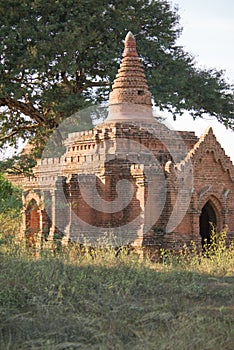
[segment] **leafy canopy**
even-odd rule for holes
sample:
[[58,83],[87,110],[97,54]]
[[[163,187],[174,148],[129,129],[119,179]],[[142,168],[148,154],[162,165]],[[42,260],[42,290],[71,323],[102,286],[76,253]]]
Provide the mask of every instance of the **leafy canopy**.
[[22,209],[22,193],[21,189],[13,185],[0,173],[0,244],[5,243],[13,238],[13,236],[19,232],[19,229],[22,218],[20,213]]
[[20,0],[0,0],[0,128],[0,145],[16,145],[19,139],[35,139],[38,146],[62,120],[82,108],[107,100],[110,87],[116,73],[123,48],[123,39],[130,29],[136,36],[138,49],[144,64],[150,89],[156,105],[173,112],[175,116],[188,109],[194,117],[202,117],[208,113],[229,127],[234,128],[233,113],[233,88],[225,81],[223,72],[212,69],[203,70],[196,67],[192,56],[176,45],[176,41],[181,32],[177,9],[172,7],[169,1],[159,0],[124,0],[118,1],[78,0]]
[[19,215],[21,208],[22,210],[22,193],[21,189],[11,184],[8,180],[4,178],[4,177],[0,172],[0,213],[7,211],[16,210]]

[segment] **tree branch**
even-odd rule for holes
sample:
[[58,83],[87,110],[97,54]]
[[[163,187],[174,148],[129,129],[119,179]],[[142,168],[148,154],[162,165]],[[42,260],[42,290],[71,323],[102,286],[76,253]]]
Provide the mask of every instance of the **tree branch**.
[[15,135],[21,131],[26,131],[34,128],[39,126],[39,124],[32,124],[34,125],[29,125],[16,128],[18,129],[12,130],[9,134],[3,135],[5,136],[0,137],[0,141],[2,141],[6,140]]
[[73,91],[73,87],[74,88],[72,83],[68,80],[65,72],[61,72],[62,81],[64,84],[65,85],[68,87],[69,91]]
[[7,97],[5,98],[0,98],[0,106],[6,106],[11,109],[15,109],[28,116],[39,124],[44,124],[46,121],[44,116],[30,103],[25,103],[21,101],[16,100],[12,98]]
[[99,81],[101,82],[97,82],[87,81],[86,79],[85,87],[101,87],[108,86],[111,84],[108,82],[103,82]]

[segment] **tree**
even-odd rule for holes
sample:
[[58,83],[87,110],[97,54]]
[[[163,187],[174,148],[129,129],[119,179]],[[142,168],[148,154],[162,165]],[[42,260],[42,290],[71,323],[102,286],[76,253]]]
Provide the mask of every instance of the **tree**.
[[0,13],[1,17],[0,32],[0,126],[0,144],[16,145],[20,137],[24,140],[33,138],[38,147],[59,124],[64,119],[80,109],[107,99],[111,84],[116,73],[123,48],[123,38],[130,29],[136,36],[138,49],[145,67],[150,88],[157,106],[172,111],[175,116],[188,109],[194,117],[202,117],[207,113],[213,115],[228,127],[234,128],[233,113],[233,87],[225,81],[223,72],[212,69],[203,70],[196,67],[192,56],[176,45],[176,40],[181,33],[177,8],[172,8],[169,1],[161,0],[127,0],[115,1],[81,0],[77,1],[67,0],[12,0],[6,1],[0,0]]
[[4,178],[4,177],[0,172],[0,212],[1,212],[5,210],[11,210],[11,209],[19,211],[22,209],[22,193],[21,189],[11,184],[8,180]]
[[19,228],[22,220],[21,216],[22,204],[22,193],[21,189],[13,185],[0,173],[0,244],[4,243],[10,239],[19,232]]

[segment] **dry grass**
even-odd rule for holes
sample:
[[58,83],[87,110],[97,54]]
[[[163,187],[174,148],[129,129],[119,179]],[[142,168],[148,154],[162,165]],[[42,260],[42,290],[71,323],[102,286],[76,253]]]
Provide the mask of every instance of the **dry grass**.
[[153,349],[208,350],[233,349],[234,339],[234,250],[224,250],[219,255],[218,251],[209,258],[200,257],[195,251],[176,258],[164,252],[163,262],[158,264],[147,261],[141,262],[133,255],[122,254],[116,258],[111,250],[104,253],[99,252],[94,260],[87,254],[77,254],[73,251],[66,251],[56,256],[44,252],[41,258],[37,259],[14,247],[0,255],[0,349],[9,350],[29,350],[118,349]]

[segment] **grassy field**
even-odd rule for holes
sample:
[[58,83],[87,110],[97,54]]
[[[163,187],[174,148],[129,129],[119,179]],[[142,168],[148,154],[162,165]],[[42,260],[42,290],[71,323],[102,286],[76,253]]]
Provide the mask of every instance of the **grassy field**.
[[39,258],[32,257],[16,247],[0,252],[0,350],[25,350],[122,349],[145,349],[216,350],[234,349],[234,250],[219,250],[209,258],[202,257],[195,253],[175,258],[164,252],[161,264],[147,261],[141,261],[134,255],[122,254],[116,258],[112,251],[98,253],[94,260],[87,254],[78,254],[72,250],[53,256],[48,253]]

